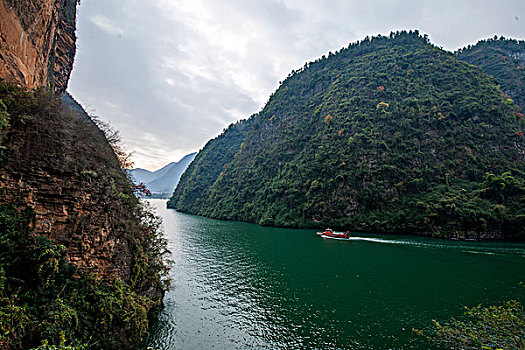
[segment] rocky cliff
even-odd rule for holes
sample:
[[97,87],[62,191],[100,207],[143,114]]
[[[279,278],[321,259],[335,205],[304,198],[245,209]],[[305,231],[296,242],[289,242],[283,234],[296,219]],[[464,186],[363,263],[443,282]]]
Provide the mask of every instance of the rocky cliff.
[[157,219],[134,197],[134,188],[121,169],[121,162],[103,133],[75,100],[65,92],[73,64],[75,49],[75,21],[77,0],[0,0],[0,243],[0,349],[34,348],[42,344],[79,346],[84,349],[116,349],[137,347],[148,328],[148,312],[160,303],[166,286],[161,279],[167,272],[163,257],[167,252]]
[[[101,275],[110,280],[117,277],[125,281],[130,280],[130,258],[128,243],[115,228],[122,211],[111,196],[108,188],[120,181],[120,190],[128,191],[127,196],[133,196],[119,167],[119,162],[103,134],[81,108],[71,108],[75,103],[69,95],[64,95],[64,102],[52,98],[45,103],[41,96],[28,94],[10,106],[9,96],[3,95],[10,118],[10,127],[2,145],[9,150],[6,165],[0,173],[0,201],[34,209],[35,213],[34,228],[37,234],[45,235],[68,248],[68,258],[79,267],[79,272],[95,267]],[[77,0],[34,0],[28,1],[0,0],[2,50],[0,56],[0,75],[6,79],[14,81],[28,88],[50,87],[59,93],[65,90],[72,68],[75,51],[75,21]]]
[[[76,104],[68,95],[57,95],[42,90],[31,91],[0,80],[0,240],[0,314],[5,320],[14,319],[23,314],[18,323],[4,322],[0,317],[0,334],[9,334],[7,338],[0,339],[0,349],[34,348],[44,341],[59,345],[65,338],[68,344],[79,344],[88,349],[110,349],[133,348],[147,331],[147,312],[160,304],[165,286],[161,278],[167,271],[163,261],[166,246],[156,219],[141,205],[133,193],[133,187],[121,169],[119,160],[102,132],[82,109],[71,107]],[[79,322],[69,323],[70,316]],[[91,341],[96,333],[97,341]]]
[[30,88],[45,86],[59,92],[65,91],[73,64],[76,40],[75,27],[77,0],[0,0],[0,77],[14,81]]
[[[119,167],[119,163],[101,131],[95,127],[87,115],[69,108],[63,101],[55,97],[28,94],[23,96],[26,104],[23,108],[6,101],[10,117],[10,128],[2,144],[8,151],[4,166],[0,172],[0,203],[9,203],[19,208],[31,207],[35,214],[33,225],[35,234],[46,236],[68,248],[68,259],[76,264],[80,273],[93,268],[108,281],[117,278],[129,282],[131,261],[129,242],[123,238],[122,225],[123,210],[117,194],[121,192],[129,197],[133,196]],[[2,90],[0,96],[5,97]]]

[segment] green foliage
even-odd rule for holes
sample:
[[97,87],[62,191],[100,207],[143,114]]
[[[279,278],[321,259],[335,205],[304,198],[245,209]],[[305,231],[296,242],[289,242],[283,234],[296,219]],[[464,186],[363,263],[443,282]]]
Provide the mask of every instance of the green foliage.
[[[148,313],[160,305],[163,291],[168,287],[166,257],[168,253],[158,218],[134,196],[131,185],[119,166],[118,160],[101,131],[97,129],[86,114],[78,113],[67,106],[56,96],[45,91],[26,91],[14,85],[0,81],[0,106],[9,116],[9,125],[6,136],[2,141],[9,151],[8,166],[2,170],[9,174],[25,171],[24,178],[30,178],[32,169],[52,169],[51,177],[59,184],[61,179],[66,178],[91,196],[83,208],[92,214],[109,218],[108,233],[118,238],[125,266],[120,266],[118,261],[110,261],[115,270],[98,275],[96,270],[78,269],[67,260],[74,257],[86,260],[92,257],[84,252],[68,252],[68,248],[33,232],[33,214],[24,201],[25,193],[21,192],[19,202],[16,193],[12,204],[0,203],[0,349],[36,348],[41,349],[112,349],[138,347],[148,328]],[[90,234],[90,226],[71,214],[67,220],[78,220],[80,224],[75,232],[61,232],[66,235]],[[124,280],[111,279],[116,275]]]
[[140,226],[143,235],[137,235],[131,238],[132,249],[134,256],[131,280],[130,285],[137,290],[145,290],[151,287],[153,277],[156,283],[162,286],[166,291],[170,286],[170,279],[168,278],[169,266],[171,262],[168,258],[170,253],[167,247],[167,241],[164,237],[161,227],[162,222],[160,218],[154,214],[153,209],[147,203],[143,203],[135,208],[135,215],[141,219]]
[[[37,349],[120,349],[123,344],[139,344],[148,329],[148,312],[156,302],[134,291],[140,289],[132,285],[125,285],[117,279],[112,285],[105,284],[94,274],[88,274],[75,278],[76,267],[65,259],[66,251],[65,247],[54,244],[46,237],[32,235],[29,226],[32,216],[29,212],[19,213],[12,207],[3,205],[0,209],[0,307],[0,347],[4,349],[42,345]],[[154,251],[151,244],[143,241],[145,250],[157,259],[156,266],[148,266],[147,261],[141,263],[142,273],[158,274],[158,268],[165,269],[158,252],[166,252],[159,246]],[[154,227],[149,227],[151,231],[149,239],[158,239],[153,232]],[[150,213],[144,219],[149,223],[154,216]]]
[[514,301],[509,301],[500,306],[481,307],[481,305],[471,308],[465,308],[465,320],[458,320],[454,318],[450,321],[446,323],[441,323],[437,321],[433,320],[434,326],[429,336],[419,330],[414,330],[417,334],[425,336],[435,343],[445,346],[450,349],[460,349],[464,350],[473,349],[486,349],[490,350],[503,349],[525,349],[525,314],[521,303]]
[[[247,120],[231,126],[221,135],[207,144],[187,170],[169,202],[169,206],[185,212],[223,219],[247,221],[267,225],[303,227],[335,226],[350,230],[433,234],[442,237],[454,236],[524,238],[524,191],[525,166],[522,153],[524,139],[516,134],[518,107],[505,97],[493,79],[450,53],[433,46],[416,32],[398,32],[386,37],[380,36],[355,43],[335,54],[307,64],[301,70],[292,72],[271,97],[262,111]],[[511,179],[513,191],[502,189],[487,174]]]
[[[202,151],[198,154],[193,162],[192,171],[186,171],[181,177],[180,182],[186,185],[180,186],[181,190],[178,195],[191,207],[187,210],[194,213],[201,208],[208,205],[208,199],[211,189],[211,185],[215,182],[217,178],[223,174],[224,167],[231,162],[240,150],[246,146],[242,144],[251,125],[251,118],[231,125],[217,138],[209,141]],[[168,207],[175,208],[176,203],[174,197],[168,202]]]
[[460,50],[456,53],[459,58],[469,63],[480,67],[482,71],[494,77],[498,84],[500,84],[503,91],[518,105],[525,111],[525,41],[520,41],[513,39],[499,38],[495,37],[491,39],[479,41],[476,45],[467,47]]
[[46,339],[39,347],[32,349],[35,350],[86,350],[88,347],[83,345],[79,346],[69,346],[60,345],[58,346],[54,345],[50,345],[48,341]]

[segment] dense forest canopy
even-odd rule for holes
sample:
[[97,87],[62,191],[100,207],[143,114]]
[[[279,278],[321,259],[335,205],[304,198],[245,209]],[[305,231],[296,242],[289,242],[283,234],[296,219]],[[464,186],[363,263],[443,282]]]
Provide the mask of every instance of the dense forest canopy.
[[404,31],[365,39],[293,71],[270,98],[261,112],[245,120],[232,125],[205,146],[183,176],[168,205],[181,211],[222,219],[240,220],[267,225],[299,227],[318,227],[327,225],[359,231],[419,233],[447,237],[501,238],[523,238],[525,184],[523,114],[509,96],[502,92],[495,79],[457,58],[454,54],[436,47],[416,31]]
[[495,38],[479,41],[475,46],[468,46],[456,52],[458,58],[472,64],[480,67],[482,71],[494,77],[504,93],[511,97],[518,106],[525,110],[525,41],[520,41],[512,39],[493,37]]

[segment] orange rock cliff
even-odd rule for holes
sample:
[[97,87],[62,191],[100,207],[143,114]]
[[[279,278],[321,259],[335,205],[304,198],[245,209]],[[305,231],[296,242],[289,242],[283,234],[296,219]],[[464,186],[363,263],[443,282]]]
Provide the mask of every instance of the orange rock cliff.
[[58,92],[62,92],[66,90],[69,77],[72,69],[76,46],[75,22],[77,0],[0,0],[0,77],[20,83],[30,88],[45,86],[53,89]]
[[[7,133],[0,137],[1,145],[7,149],[8,155],[0,170],[0,204],[13,205],[21,211],[28,207],[34,214],[33,227],[36,234],[44,235],[67,248],[67,258],[77,266],[79,273],[94,270],[104,279],[109,282],[116,278],[126,283],[137,278],[133,273],[141,243],[141,223],[134,211],[137,203],[130,186],[116,156],[104,135],[81,107],[65,92],[73,64],[75,52],[75,23],[77,0],[0,0],[0,77],[31,89],[41,87],[54,90],[57,96],[37,94],[29,99],[27,108],[6,112],[11,114]],[[147,276],[137,292],[155,299],[161,298],[162,293],[157,276]]]

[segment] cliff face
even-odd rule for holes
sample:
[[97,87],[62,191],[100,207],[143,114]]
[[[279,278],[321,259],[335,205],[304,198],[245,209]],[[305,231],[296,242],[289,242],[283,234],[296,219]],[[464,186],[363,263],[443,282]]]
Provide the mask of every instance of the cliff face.
[[75,22],[77,0],[0,0],[0,76],[28,87],[33,88],[44,86],[49,87],[58,92],[62,92],[66,90],[69,77],[72,69],[76,46]]
[[126,180],[119,167],[119,163],[101,131],[95,127],[87,115],[71,109],[58,98],[27,95],[28,104],[32,106],[21,115],[11,108],[10,129],[3,143],[9,151],[6,164],[0,173],[0,203],[9,203],[19,208],[32,208],[36,214],[33,222],[35,234],[47,236],[57,243],[67,247],[69,260],[77,265],[79,274],[93,268],[106,280],[120,279],[129,282],[131,261],[129,245],[118,225],[122,226],[123,209],[118,200],[118,193],[122,192],[129,196],[133,195],[126,186]]
[[86,349],[111,349],[134,348],[140,344],[148,328],[148,311],[160,304],[166,285],[162,279],[168,273],[163,259],[167,252],[159,221],[133,194],[133,187],[122,170],[121,163],[105,136],[106,126],[101,130],[72,97],[65,93],[75,54],[75,21],[77,0],[0,0],[0,242],[0,313],[7,320],[19,320],[16,324],[0,321],[0,349],[35,348],[42,344],[57,345],[78,345]]
[[[126,281],[130,279],[128,248],[117,236],[113,215],[118,216],[105,186],[116,180],[107,176],[122,177],[117,159],[102,133],[82,110],[72,110],[57,100],[50,104],[34,100],[28,96],[34,109],[31,114],[17,119],[17,111],[8,111],[11,115],[9,132],[3,144],[9,151],[7,164],[0,174],[1,202],[11,203],[19,207],[31,207],[35,212],[34,230],[36,234],[46,235],[58,243],[67,247],[69,260],[77,265],[80,273],[95,266],[100,274],[109,280],[116,277]],[[0,0],[0,31],[1,35],[0,76],[29,88],[50,87],[57,92],[65,91],[72,68],[75,51],[75,34],[76,0]]]
[[[136,214],[138,202],[113,150],[103,134],[78,103],[64,92],[72,69],[75,51],[75,21],[77,0],[0,0],[0,35],[1,41],[0,62],[0,77],[23,86],[19,91],[0,81],[0,113],[4,108],[8,119],[8,127],[0,133],[1,146],[8,150],[0,158],[0,204],[11,204],[20,209],[29,208],[36,214],[33,223],[35,234],[45,236],[66,247],[68,260],[77,266],[79,275],[93,269],[108,282],[117,278],[126,283],[145,276],[132,276],[137,261],[136,246],[132,248],[132,242],[141,241],[141,219]],[[159,276],[146,277],[137,291],[143,292],[156,299],[161,295],[158,282],[148,283]],[[45,92],[34,93],[24,92],[25,88],[49,87],[63,96],[52,96]]]

